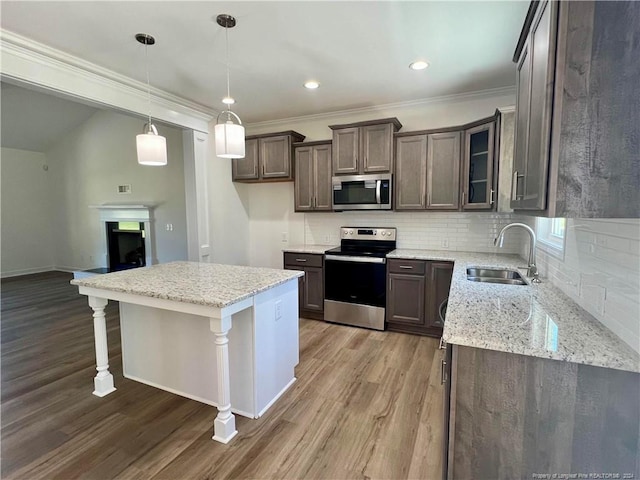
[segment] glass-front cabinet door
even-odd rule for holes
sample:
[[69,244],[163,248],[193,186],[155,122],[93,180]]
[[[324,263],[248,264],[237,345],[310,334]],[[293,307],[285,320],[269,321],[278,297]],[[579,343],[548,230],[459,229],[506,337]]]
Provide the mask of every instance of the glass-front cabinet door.
[[464,167],[462,175],[462,209],[466,210],[481,209],[492,209],[495,203],[496,195],[494,184],[494,161],[495,121],[465,130],[465,148]]

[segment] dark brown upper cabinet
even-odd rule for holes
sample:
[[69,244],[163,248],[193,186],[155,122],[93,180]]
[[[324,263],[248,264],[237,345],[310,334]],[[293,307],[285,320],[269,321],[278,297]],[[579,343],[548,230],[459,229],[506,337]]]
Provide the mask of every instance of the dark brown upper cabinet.
[[295,170],[294,201],[295,211],[331,211],[331,159],[332,141],[320,141],[316,142],[298,143],[294,145],[295,157]]
[[329,126],[333,131],[332,161],[333,175],[350,174],[348,175],[371,173],[385,173],[393,171],[393,134],[403,127],[396,117],[387,119],[375,120],[350,124]]
[[552,217],[589,218],[640,218],[640,136],[637,129],[640,121],[640,42],[632,40],[639,35],[640,15],[640,2],[631,1],[609,2],[560,2],[544,0],[531,3],[515,52],[517,90],[515,152],[512,176],[511,206],[514,210]]
[[245,138],[245,158],[232,160],[232,180],[238,182],[255,182],[288,181],[293,180],[294,171],[293,162],[293,143],[303,141],[305,136],[293,131],[288,131],[270,134],[249,136]]
[[460,178],[460,149],[461,135],[460,131],[430,133],[400,134],[396,135],[396,154],[394,187],[395,191],[395,210],[457,210],[459,206]]
[[489,122],[469,128],[464,131],[464,155],[461,184],[462,185],[461,206],[463,210],[493,210],[497,197],[496,193],[497,187],[497,176],[494,175],[495,167],[495,132],[496,122],[492,118]]

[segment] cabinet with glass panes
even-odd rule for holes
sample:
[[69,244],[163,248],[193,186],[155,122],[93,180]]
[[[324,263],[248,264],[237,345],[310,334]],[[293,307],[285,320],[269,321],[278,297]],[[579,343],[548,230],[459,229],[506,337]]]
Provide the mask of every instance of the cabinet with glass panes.
[[494,163],[495,119],[465,130],[464,151],[464,162],[462,172],[462,180],[461,205],[463,210],[484,209],[492,209],[495,203],[496,195],[494,183]]

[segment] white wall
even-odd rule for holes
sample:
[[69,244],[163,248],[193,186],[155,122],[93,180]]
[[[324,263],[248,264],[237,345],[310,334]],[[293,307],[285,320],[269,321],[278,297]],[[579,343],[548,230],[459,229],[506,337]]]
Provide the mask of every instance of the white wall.
[[50,172],[46,171],[47,159],[43,153],[21,150],[2,148],[0,154],[1,200],[1,273],[3,277],[51,270],[54,264],[53,247],[50,241],[51,224],[50,180]]
[[[511,105],[515,102],[514,92],[506,91],[461,96],[414,103],[391,105],[354,111],[338,112],[334,114],[313,116],[249,125],[247,129],[248,135],[289,130],[294,130],[306,136],[306,141],[331,139],[332,132],[327,125],[340,124],[390,117],[397,117],[403,125],[402,132],[459,125],[493,115],[496,108]],[[337,235],[336,225],[345,225],[346,219],[360,221],[346,213],[294,213],[293,208],[293,182],[270,184],[246,185],[249,209],[249,232],[248,247],[249,265],[282,268],[282,248],[292,244],[319,242],[317,238],[308,238],[309,228],[319,229],[320,222]],[[491,235],[496,224],[505,223],[508,216],[498,216],[495,222],[474,221],[475,214],[458,214],[420,213],[378,213],[361,216],[374,227],[383,222],[398,222],[399,236],[413,235],[412,246],[430,248],[433,229],[427,228],[422,236],[409,233],[413,230],[420,231],[421,226],[433,221],[435,225],[444,225],[441,234],[449,233],[456,236],[462,222],[467,221],[481,238],[484,245]],[[283,231],[288,235],[288,241],[282,242]],[[451,222],[440,222],[444,218],[449,218]],[[334,237],[331,243],[337,243]]]
[[[213,134],[208,144],[209,152],[207,156],[210,160],[207,166],[207,185],[209,200],[209,222],[211,246],[211,262],[215,263],[239,265],[249,265],[249,189],[256,186],[231,182],[231,159],[218,158],[215,154],[215,138]],[[209,132],[214,132],[215,122],[209,124]]]
[[[182,144],[182,130],[159,125],[159,133],[167,138],[168,165],[164,167],[140,166],[136,159],[135,135],[141,132],[144,121],[122,114],[107,110],[99,111],[83,124],[60,140],[47,153],[55,207],[53,215],[54,225],[52,240],[55,244],[55,260],[58,268],[72,270],[105,266],[104,235],[104,223],[99,221],[99,211],[88,206],[106,203],[137,204],[156,204],[153,214],[152,233],[156,256],[159,262],[187,259],[187,246]],[[121,184],[131,184],[132,193],[127,195],[117,194],[117,186]],[[173,231],[167,231],[165,227],[168,223],[173,224]]]
[[[555,285],[633,348],[640,353],[640,219],[567,219],[565,252],[562,259],[546,253],[543,248],[538,248],[537,261],[542,276]],[[529,225],[535,228],[535,217],[523,217]]]

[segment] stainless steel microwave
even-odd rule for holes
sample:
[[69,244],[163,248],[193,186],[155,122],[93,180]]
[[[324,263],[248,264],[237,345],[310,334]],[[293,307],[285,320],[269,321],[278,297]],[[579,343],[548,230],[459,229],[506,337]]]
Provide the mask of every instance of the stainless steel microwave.
[[342,176],[336,176],[332,177],[332,207],[334,211],[355,210],[391,210],[392,206],[392,174],[368,174],[366,175]]

